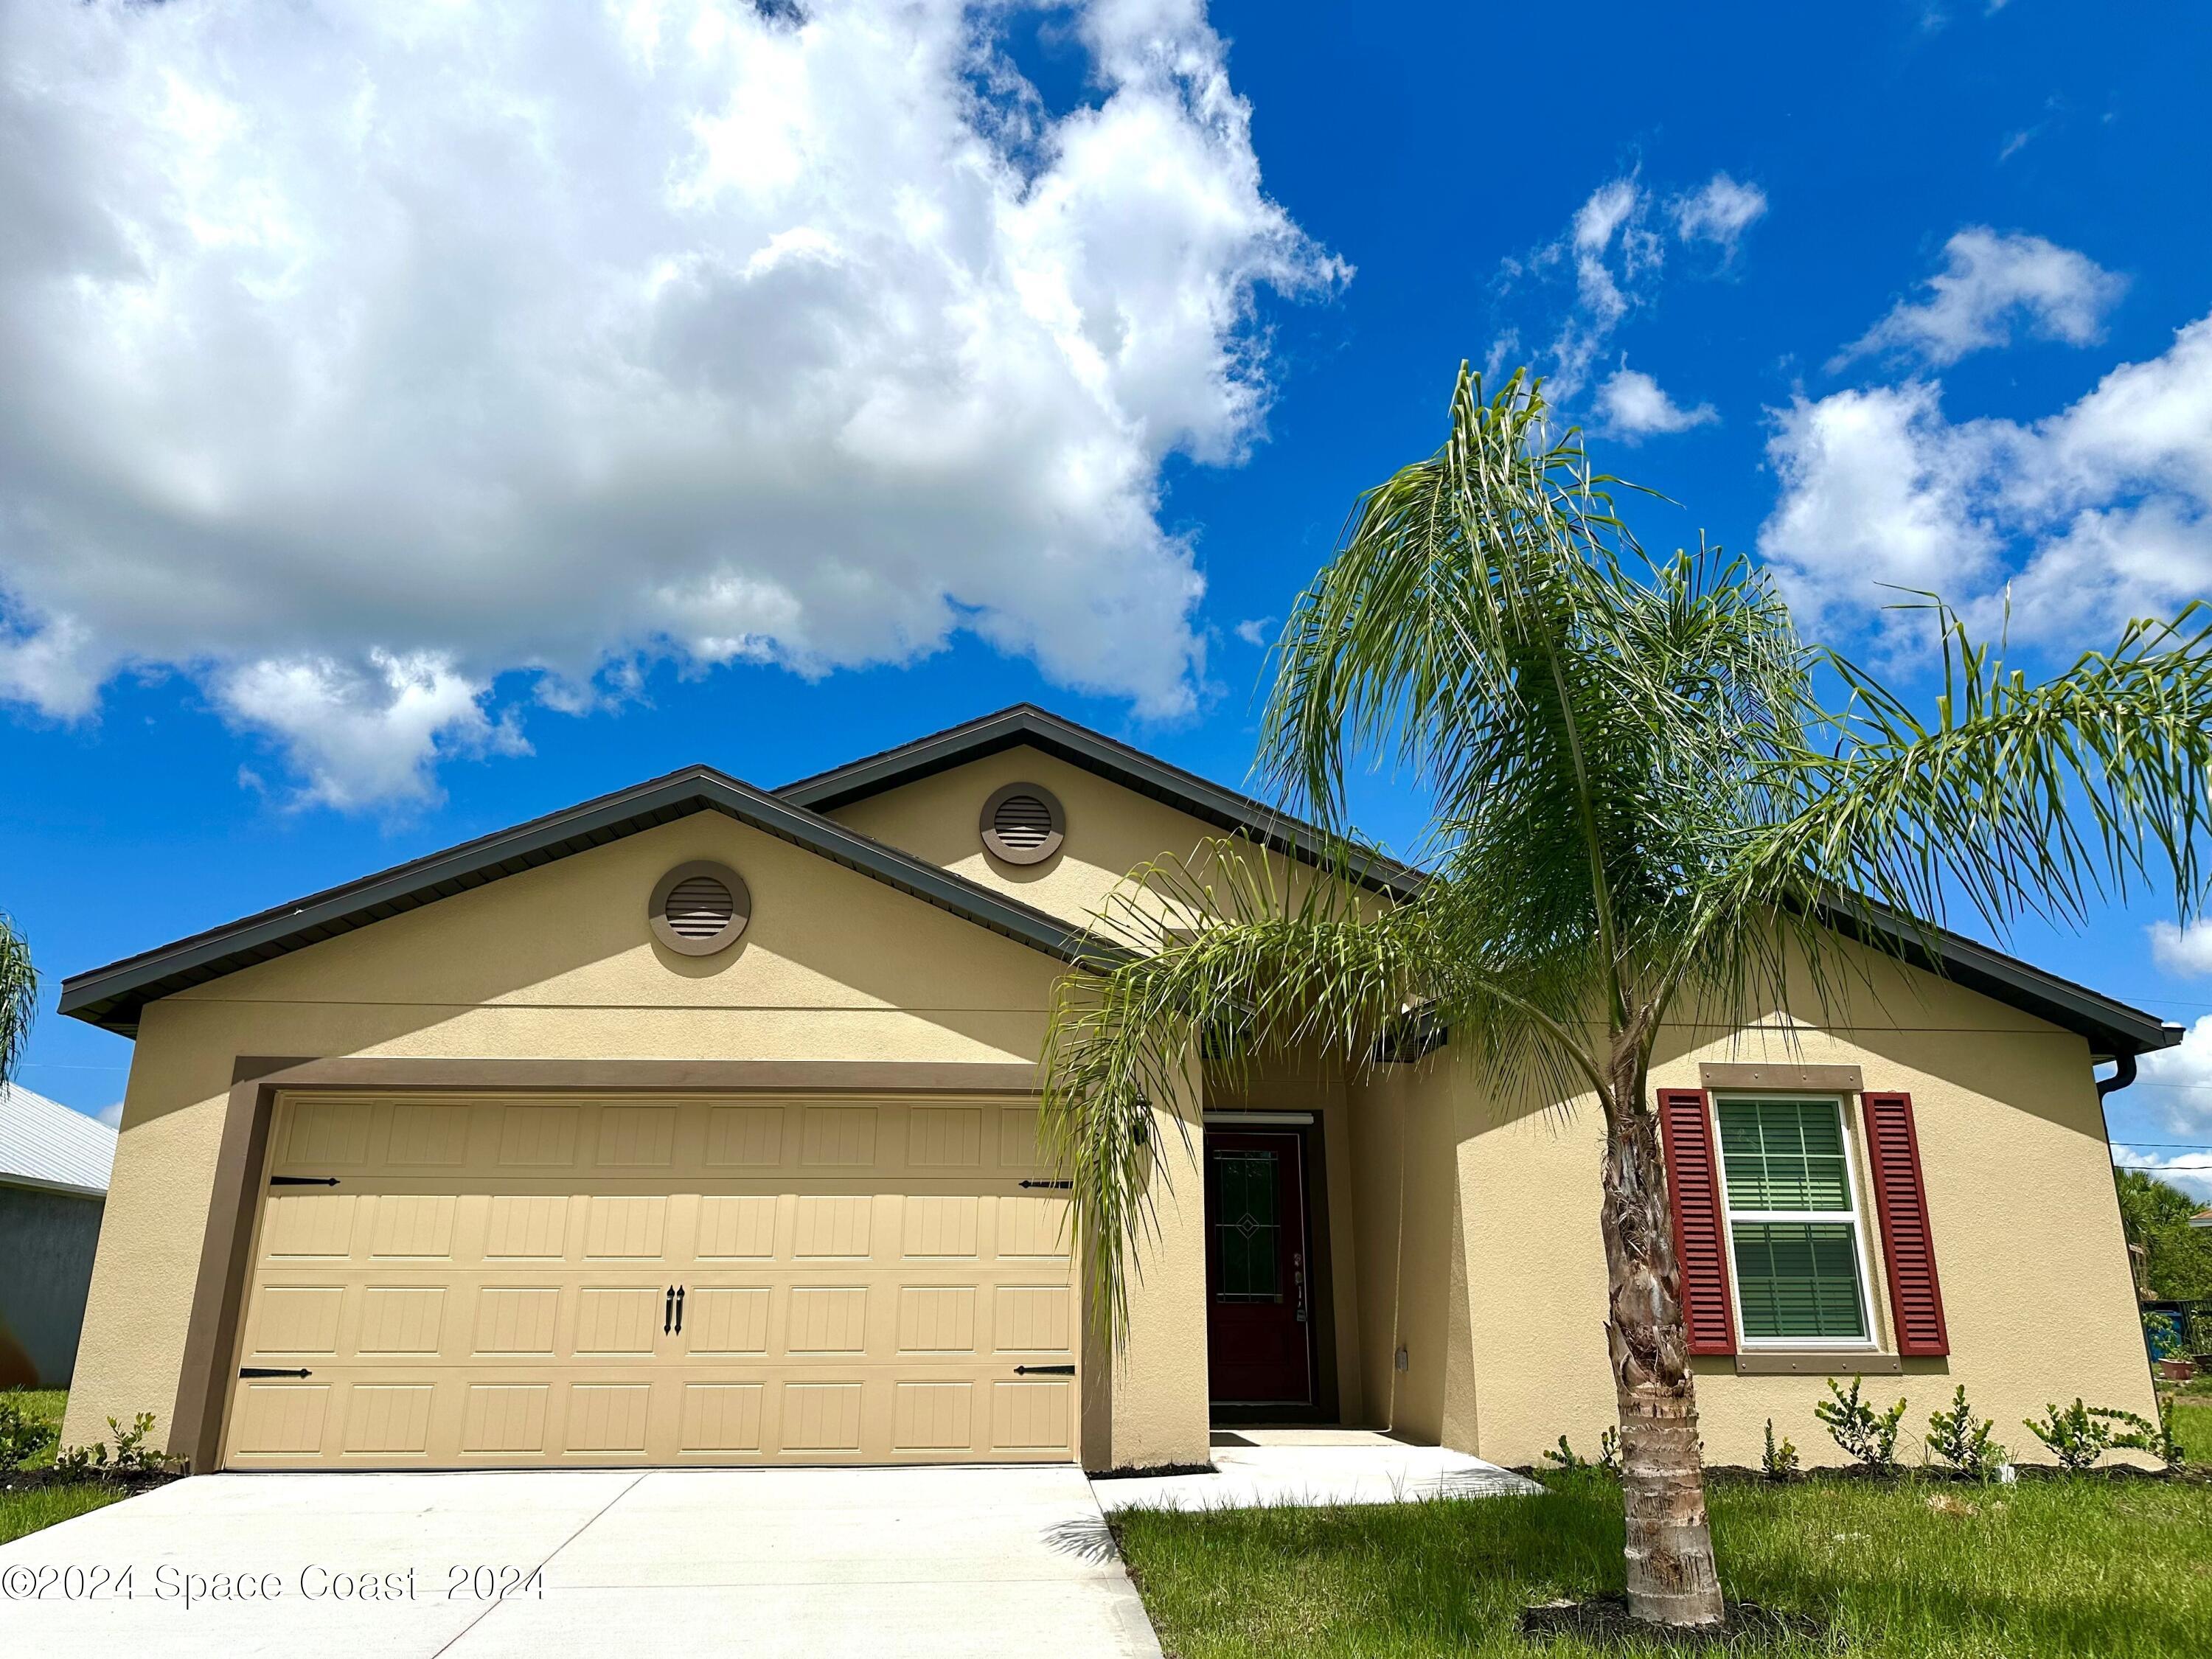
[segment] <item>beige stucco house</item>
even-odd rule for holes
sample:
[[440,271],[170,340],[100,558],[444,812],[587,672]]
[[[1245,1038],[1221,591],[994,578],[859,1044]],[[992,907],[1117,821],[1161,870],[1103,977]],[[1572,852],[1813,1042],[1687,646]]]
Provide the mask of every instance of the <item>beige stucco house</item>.
[[[108,1416],[155,1411],[175,1450],[205,1468],[1077,1460],[1094,1469],[1204,1463],[1213,1427],[1254,1419],[1373,1425],[1513,1464],[1568,1433],[1587,1451],[1612,1416],[1597,1211],[1600,1122],[1572,1103],[1496,1098],[1443,1034],[1352,1073],[1284,1055],[1231,1092],[1194,1055],[1186,1096],[1156,1104],[1159,1231],[1139,1261],[1124,1355],[1085,1339],[1061,1186],[1035,1152],[1036,1068],[1054,981],[1085,959],[1086,921],[1133,866],[1230,830],[1294,873],[1312,849],[1305,830],[1229,791],[1035,709],[1021,707],[769,793],[700,766],[70,979],[62,1008],[137,1042],[65,1435],[93,1440]],[[1961,939],[1942,959],[1869,951],[1864,986],[1823,1030],[1758,1010],[1669,1030],[1656,1070],[1674,1172],[1709,1458],[1752,1461],[1767,1418],[1817,1455],[1811,1406],[1826,1374],[1865,1373],[1912,1400],[1916,1424],[1959,1382],[2002,1426],[2055,1400],[2151,1407],[2094,1065],[2172,1043],[2175,1027]],[[1381,871],[1378,902],[1419,877]]]

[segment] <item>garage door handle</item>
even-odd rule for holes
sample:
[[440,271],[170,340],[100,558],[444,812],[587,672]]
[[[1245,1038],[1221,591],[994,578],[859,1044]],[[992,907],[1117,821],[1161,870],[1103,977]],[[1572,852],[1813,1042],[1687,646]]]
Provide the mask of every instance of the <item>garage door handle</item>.
[[678,1285],[675,1291],[675,1334],[681,1334],[683,1330],[685,1287]]
[[672,1332],[676,1292],[672,1285],[665,1291],[664,1307],[664,1334]]
[[307,1378],[313,1374],[307,1368],[289,1369],[255,1367],[241,1367],[238,1374],[240,1379],[284,1377]]
[[1073,1376],[1076,1373],[1073,1364],[1063,1364],[1030,1365],[1018,1365],[1013,1369],[1017,1376],[1036,1375]]
[[296,1176],[276,1175],[270,1177],[270,1186],[317,1186],[335,1187],[340,1183],[337,1177],[310,1177]]
[[1038,1180],[1024,1179],[1018,1183],[1022,1188],[1042,1188],[1068,1189],[1072,1188],[1072,1182],[1068,1180]]

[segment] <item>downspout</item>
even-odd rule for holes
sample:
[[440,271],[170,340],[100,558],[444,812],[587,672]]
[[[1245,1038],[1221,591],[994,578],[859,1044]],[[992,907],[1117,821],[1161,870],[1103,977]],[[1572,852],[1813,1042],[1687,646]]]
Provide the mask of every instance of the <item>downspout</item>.
[[[2116,1071],[2111,1078],[2095,1080],[2096,1092],[2101,1104],[2111,1094],[2128,1087],[2136,1080],[2138,1073],[2136,1056],[2133,1053],[2123,1052],[2115,1056]],[[2109,1145],[2109,1130],[2107,1125],[2107,1140]]]

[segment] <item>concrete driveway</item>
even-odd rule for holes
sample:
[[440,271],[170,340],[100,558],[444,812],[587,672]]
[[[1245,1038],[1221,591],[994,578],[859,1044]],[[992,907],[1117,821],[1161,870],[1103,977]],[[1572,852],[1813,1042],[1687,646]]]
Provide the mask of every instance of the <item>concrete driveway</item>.
[[1082,1473],[1073,1468],[223,1474],[189,1479],[0,1547],[0,1650],[14,1659],[102,1652],[228,1655],[556,1656],[676,1652],[818,1659],[839,1655],[1150,1656],[1161,1651]]

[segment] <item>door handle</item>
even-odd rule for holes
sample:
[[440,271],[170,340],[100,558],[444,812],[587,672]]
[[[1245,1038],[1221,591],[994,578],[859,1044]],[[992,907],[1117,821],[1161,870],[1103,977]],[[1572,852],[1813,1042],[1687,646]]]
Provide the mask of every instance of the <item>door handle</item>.
[[1296,1319],[1297,1322],[1306,1322],[1308,1319],[1307,1288],[1303,1252],[1293,1254],[1294,1280],[1297,1302]]
[[665,1293],[664,1308],[664,1334],[672,1332],[675,1301],[675,1289],[671,1285]]
[[684,1307],[685,1291],[684,1286],[678,1285],[675,1291],[675,1333],[682,1334],[684,1321]]

